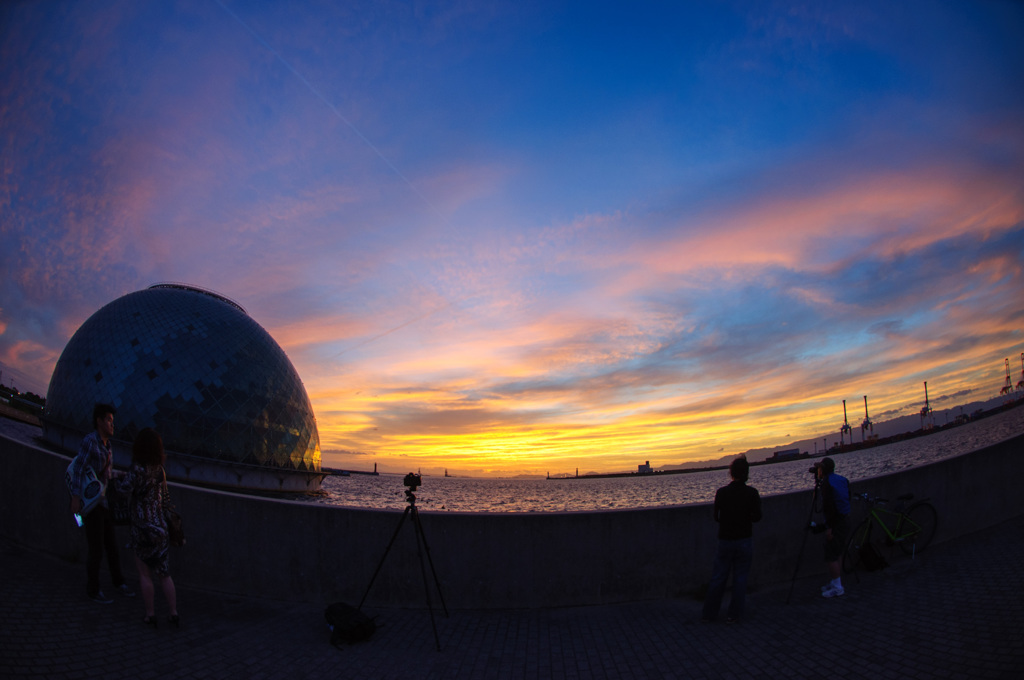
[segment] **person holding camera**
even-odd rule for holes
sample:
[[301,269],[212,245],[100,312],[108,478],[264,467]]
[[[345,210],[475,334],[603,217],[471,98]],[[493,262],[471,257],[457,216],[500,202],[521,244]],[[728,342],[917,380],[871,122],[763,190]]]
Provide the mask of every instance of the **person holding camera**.
[[835,462],[827,457],[814,466],[820,489],[825,524],[813,526],[816,533],[822,531],[826,533],[824,551],[831,582],[822,587],[822,596],[828,598],[843,596],[845,592],[841,582],[841,570],[842,556],[849,534],[850,491],[848,479],[835,473]]
[[719,524],[719,541],[711,580],[703,608],[703,621],[710,622],[717,617],[730,571],[733,576],[733,588],[727,616],[727,623],[736,623],[744,613],[746,584],[752,562],[752,524],[759,521],[762,517],[760,497],[756,489],[746,484],[749,472],[749,462],[742,456],[732,461],[730,468],[731,483],[716,492],[714,504],[714,518]]

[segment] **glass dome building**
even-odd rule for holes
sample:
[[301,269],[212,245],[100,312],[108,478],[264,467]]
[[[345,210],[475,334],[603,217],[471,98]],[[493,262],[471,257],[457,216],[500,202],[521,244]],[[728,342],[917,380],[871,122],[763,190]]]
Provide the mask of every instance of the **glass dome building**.
[[94,403],[110,403],[116,408],[114,446],[116,464],[126,466],[130,460],[131,441],[142,428],[152,427],[161,434],[167,454],[167,477],[181,481],[225,487],[296,492],[319,491],[322,474],[318,433],[312,408],[299,376],[279,345],[241,306],[215,293],[180,284],[159,284],[114,300],[93,314],[70,339],[56,365],[48,390],[43,420],[44,438],[68,451],[76,451],[83,436],[94,429],[91,420]]

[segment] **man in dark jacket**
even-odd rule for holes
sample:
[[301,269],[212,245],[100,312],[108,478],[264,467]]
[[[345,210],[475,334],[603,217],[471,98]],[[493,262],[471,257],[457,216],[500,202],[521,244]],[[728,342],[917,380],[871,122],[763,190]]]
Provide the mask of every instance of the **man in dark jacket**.
[[730,467],[731,484],[717,490],[714,505],[714,518],[719,524],[719,542],[711,580],[703,609],[703,620],[710,623],[717,617],[730,571],[733,575],[732,593],[727,616],[727,623],[737,622],[744,613],[746,584],[752,561],[752,524],[762,518],[760,497],[756,489],[747,485],[749,466],[747,459],[742,456],[733,461]]

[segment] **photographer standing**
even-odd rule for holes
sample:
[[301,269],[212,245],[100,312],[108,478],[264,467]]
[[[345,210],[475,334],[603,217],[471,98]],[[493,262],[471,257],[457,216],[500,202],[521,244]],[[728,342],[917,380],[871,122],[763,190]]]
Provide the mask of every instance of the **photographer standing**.
[[815,465],[817,478],[820,482],[822,505],[825,522],[823,529],[826,533],[826,539],[824,549],[826,561],[831,581],[822,588],[822,596],[828,598],[842,596],[845,592],[841,582],[841,568],[843,552],[848,539],[849,531],[848,517],[850,510],[850,493],[848,479],[835,473],[835,462],[827,457]]
[[757,490],[748,485],[749,464],[745,456],[733,460],[730,466],[731,483],[717,490],[714,503],[714,520],[719,523],[718,548],[714,563],[712,577],[703,607],[703,621],[710,622],[717,617],[730,572],[733,580],[732,594],[729,605],[727,623],[738,622],[744,613],[746,585],[752,561],[752,524],[762,519],[761,501]]

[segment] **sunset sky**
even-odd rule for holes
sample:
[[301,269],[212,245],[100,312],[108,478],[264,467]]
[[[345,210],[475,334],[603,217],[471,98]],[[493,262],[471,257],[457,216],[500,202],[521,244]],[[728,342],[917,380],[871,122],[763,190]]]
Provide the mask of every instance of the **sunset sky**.
[[655,468],[838,432],[845,398],[853,425],[861,421],[865,394],[875,421],[920,411],[925,380],[935,408],[992,398],[1005,383],[1007,357],[1014,384],[1021,379],[1024,312],[1024,2],[939,2],[383,2],[195,0],[156,2],[92,1],[0,3],[0,367],[3,384],[42,394],[70,335],[97,309],[123,295],[168,280],[208,288],[235,300],[278,341],[296,367],[313,402],[326,466],[483,475],[631,470],[648,459]]

